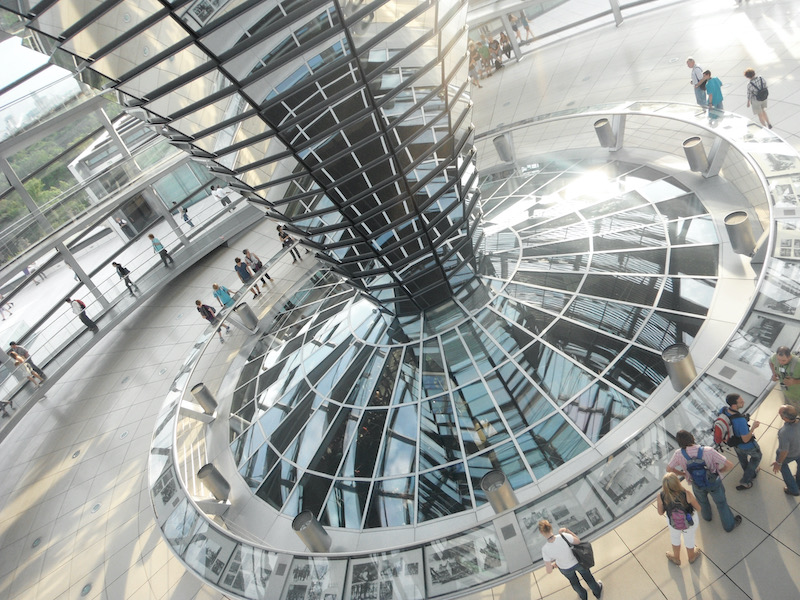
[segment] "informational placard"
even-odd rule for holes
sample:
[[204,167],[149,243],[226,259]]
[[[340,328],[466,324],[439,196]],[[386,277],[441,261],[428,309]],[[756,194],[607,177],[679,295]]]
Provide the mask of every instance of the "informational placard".
[[185,562],[206,580],[217,582],[221,578],[223,570],[228,563],[236,547],[236,542],[229,537],[214,529],[204,522],[194,535],[183,556]]
[[155,482],[151,490],[154,507],[159,524],[162,524],[172,512],[180,501],[184,496],[183,491],[179,491],[175,472],[172,461],[168,461],[160,475]]
[[342,600],[348,561],[346,559],[336,560],[296,557],[292,561],[282,596],[283,600]]
[[348,575],[345,600],[421,600],[425,598],[424,582],[422,568],[422,549],[414,550],[365,558],[351,559]]
[[482,582],[489,581],[508,572],[507,565],[493,528],[493,526],[488,526],[470,532],[464,535],[437,541],[425,546],[426,575],[429,592],[432,596],[444,594],[471,587]]
[[538,530],[539,520],[546,519],[556,531],[562,527],[568,528],[578,536],[582,536],[608,523],[614,517],[607,507],[612,503],[599,497],[607,495],[597,489],[603,486],[607,487],[609,496],[620,496],[630,487],[617,468],[604,472],[599,469],[594,473],[595,483],[594,487],[585,481],[574,482],[567,488],[550,495],[534,505],[517,511],[517,516],[523,529],[523,537],[534,560],[541,558],[541,549],[545,540]]
[[263,550],[239,544],[233,554],[219,582],[220,587],[240,595],[252,598],[266,599],[267,586],[277,563],[277,554]]
[[163,526],[162,531],[165,538],[172,547],[174,552],[179,555],[182,555],[186,549],[194,533],[197,526],[201,521],[199,513],[187,499],[183,498],[169,516]]

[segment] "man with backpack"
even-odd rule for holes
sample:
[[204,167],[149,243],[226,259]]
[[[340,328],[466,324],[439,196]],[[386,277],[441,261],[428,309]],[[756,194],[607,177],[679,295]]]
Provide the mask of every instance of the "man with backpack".
[[[203,304],[201,300],[196,300],[196,308],[202,318],[206,320],[213,325],[217,325],[220,324],[216,315],[216,310],[211,306]],[[221,330],[223,326],[226,328],[226,332],[230,333],[230,326],[226,325],[221,325],[216,329],[219,336],[220,342],[225,342]]]
[[754,69],[749,68],[743,73],[749,81],[747,85],[747,106],[752,108],[754,115],[758,116],[761,125],[772,129],[772,125],[766,112],[767,104],[767,100],[769,93],[767,85],[764,79],[756,74]]
[[86,304],[82,301],[78,299],[72,299],[68,297],[64,301],[69,304],[74,314],[76,314],[88,329],[94,333],[98,333],[99,329],[96,323],[88,317],[85,311],[86,309]]
[[706,521],[712,521],[712,514],[708,496],[710,495],[716,505],[724,530],[730,532],[742,522],[742,517],[738,515],[734,516],[727,502],[721,474],[732,469],[734,464],[713,448],[697,445],[692,434],[684,430],[679,430],[676,435],[676,440],[680,447],[671,458],[667,467],[667,472],[683,475],[692,485],[693,492],[701,508],[701,516]]
[[740,395],[733,393],[726,396],[727,406],[720,409],[714,424],[714,435],[715,443],[725,443],[734,449],[743,471],[742,479],[736,489],[740,491],[752,488],[762,457],[762,453],[753,433],[761,425],[758,420],[749,425],[749,417],[739,412],[744,406],[744,400]]
[[698,65],[692,57],[688,57],[686,63],[687,67],[691,68],[691,74],[690,83],[693,87],[697,104],[705,110],[708,104],[706,89],[706,82],[702,68]]

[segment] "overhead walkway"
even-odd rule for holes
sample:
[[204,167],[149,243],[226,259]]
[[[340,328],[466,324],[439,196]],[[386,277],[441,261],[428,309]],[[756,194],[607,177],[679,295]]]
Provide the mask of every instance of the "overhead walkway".
[[[171,249],[166,236],[157,235],[168,248],[175,262],[168,267],[164,266],[145,235],[137,247],[141,267],[134,270],[134,260],[123,262],[132,271],[131,276],[139,291],[133,297],[114,272],[109,279],[111,286],[102,296],[102,301],[88,302],[86,314],[100,327],[98,333],[94,334],[84,326],[64,301],[62,293],[50,278],[45,279],[37,289],[48,302],[47,316],[21,338],[13,340],[29,350],[35,363],[47,373],[47,380],[37,389],[27,380],[25,372],[20,368],[11,371],[0,386],[0,402],[3,406],[0,416],[0,440],[4,439],[8,432],[30,409],[35,403],[46,395],[49,388],[97,343],[135,310],[160,291],[169,286],[177,277],[215,249],[245,231],[264,218],[264,212],[246,202],[238,202],[237,209],[210,224],[192,238],[189,244],[178,242]],[[101,256],[105,251],[101,244],[95,251]]]

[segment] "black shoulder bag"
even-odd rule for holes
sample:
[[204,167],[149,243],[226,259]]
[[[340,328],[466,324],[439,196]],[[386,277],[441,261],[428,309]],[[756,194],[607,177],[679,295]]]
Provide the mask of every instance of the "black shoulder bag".
[[571,549],[574,556],[580,565],[587,569],[592,568],[595,564],[594,553],[591,544],[588,542],[582,542],[578,544],[572,544],[562,533],[561,536]]

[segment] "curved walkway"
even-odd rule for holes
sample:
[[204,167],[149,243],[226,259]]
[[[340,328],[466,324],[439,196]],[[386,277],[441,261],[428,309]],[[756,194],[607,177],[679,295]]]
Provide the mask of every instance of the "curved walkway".
[[[191,244],[173,251],[174,262],[167,270],[159,261],[145,272],[132,275],[138,290],[135,296],[130,295],[121,281],[113,288],[117,295],[107,294],[103,297],[110,305],[104,309],[99,302],[92,303],[86,313],[97,323],[99,331],[92,335],[69,311],[69,307],[63,308],[74,326],[57,329],[45,328],[45,337],[51,336],[47,341],[47,346],[53,349],[45,356],[43,351],[36,353],[35,360],[41,368],[46,369],[47,380],[36,390],[18,372],[10,376],[20,380],[8,395],[0,395],[2,401],[12,401],[4,410],[9,416],[0,418],[0,442],[37,401],[44,397],[54,383],[79,361],[87,351],[157,292],[216,248],[264,218],[263,212],[245,203],[239,211],[230,214],[192,239]],[[37,289],[39,305],[63,307],[61,288],[47,277]],[[27,338],[35,339],[43,333],[41,329],[27,332],[24,338],[17,337],[21,345],[28,345]],[[106,250],[100,246],[96,251],[102,255]],[[144,244],[149,248],[149,240],[143,239]]]

